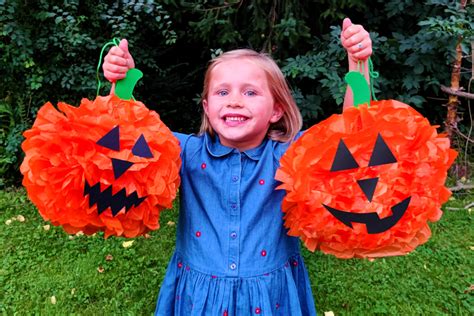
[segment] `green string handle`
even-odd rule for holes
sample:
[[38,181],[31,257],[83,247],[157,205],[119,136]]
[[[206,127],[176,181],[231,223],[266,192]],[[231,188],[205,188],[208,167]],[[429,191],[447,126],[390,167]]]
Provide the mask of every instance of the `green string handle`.
[[375,97],[374,84],[375,79],[379,78],[379,72],[375,71],[374,70],[373,62],[372,61],[370,57],[369,56],[368,63],[369,77],[371,78],[370,83],[370,89],[372,93],[372,99],[376,101],[378,101],[379,100]]

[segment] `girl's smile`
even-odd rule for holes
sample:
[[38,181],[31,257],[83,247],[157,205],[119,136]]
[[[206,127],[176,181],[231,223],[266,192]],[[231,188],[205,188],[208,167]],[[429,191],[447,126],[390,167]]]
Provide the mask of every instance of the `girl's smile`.
[[203,107],[213,129],[219,136],[221,143],[225,146],[236,148],[242,151],[256,147],[262,142],[267,133],[270,124],[278,121],[283,113],[281,107],[275,103],[268,84],[266,73],[254,63],[247,59],[236,59],[223,62],[215,67],[212,72],[207,99],[203,100]]
[[240,125],[248,120],[248,117],[238,114],[228,113],[230,114],[226,114],[223,119],[225,120],[226,125],[230,126],[231,127],[235,127]]

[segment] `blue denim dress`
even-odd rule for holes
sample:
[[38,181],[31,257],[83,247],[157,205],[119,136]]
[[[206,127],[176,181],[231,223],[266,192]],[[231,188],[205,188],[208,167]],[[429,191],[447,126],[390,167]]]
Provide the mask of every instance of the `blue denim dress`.
[[283,224],[281,204],[285,191],[275,189],[278,183],[274,178],[281,157],[290,144],[265,139],[260,146],[243,152],[222,145],[217,136],[212,137],[207,134],[200,136],[175,133],[180,141],[182,162],[180,196],[180,208],[176,246],[159,293],[155,315],[171,316],[208,315],[212,316],[251,315],[316,315],[312,293],[307,272],[300,254],[298,238],[288,236]]

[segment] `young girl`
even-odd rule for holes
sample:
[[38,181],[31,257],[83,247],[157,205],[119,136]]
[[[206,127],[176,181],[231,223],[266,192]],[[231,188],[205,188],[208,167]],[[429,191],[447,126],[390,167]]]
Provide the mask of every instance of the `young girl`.
[[[281,204],[285,191],[275,189],[278,184],[274,179],[280,158],[293,140],[300,135],[301,116],[283,76],[275,62],[269,56],[250,50],[242,49],[227,52],[212,60],[205,76],[202,102],[204,113],[199,135],[174,133],[180,142],[182,159],[179,219],[176,246],[159,293],[155,315],[175,315],[316,315],[310,283],[300,252],[298,238],[288,236],[283,224]],[[357,69],[357,60],[367,60],[372,51],[370,36],[360,25],[353,25],[349,19],[344,19],[341,41],[348,53],[350,69]],[[123,39],[119,46],[112,48],[106,57],[103,68],[106,78],[113,82],[124,77],[127,70],[135,66],[126,43]],[[345,102],[350,105],[352,96],[348,93]]]

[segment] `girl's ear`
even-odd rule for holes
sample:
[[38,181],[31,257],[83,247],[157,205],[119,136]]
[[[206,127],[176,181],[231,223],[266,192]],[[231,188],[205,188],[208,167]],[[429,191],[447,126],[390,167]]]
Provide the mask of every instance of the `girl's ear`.
[[283,109],[280,104],[275,104],[274,106],[273,113],[270,119],[270,123],[274,123],[278,122],[283,115],[284,113]]
[[206,99],[203,99],[202,102],[203,108],[206,115],[207,117],[208,113],[208,104]]

